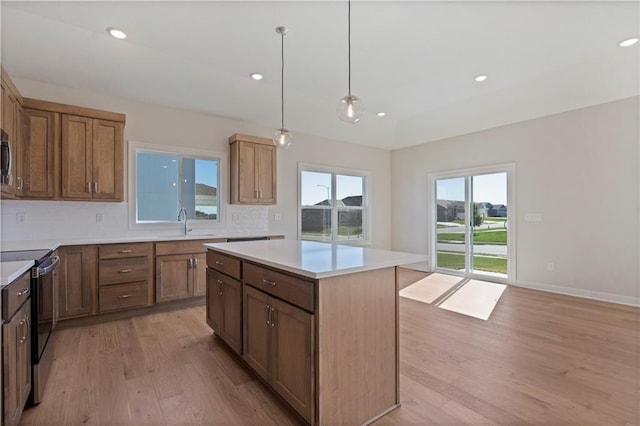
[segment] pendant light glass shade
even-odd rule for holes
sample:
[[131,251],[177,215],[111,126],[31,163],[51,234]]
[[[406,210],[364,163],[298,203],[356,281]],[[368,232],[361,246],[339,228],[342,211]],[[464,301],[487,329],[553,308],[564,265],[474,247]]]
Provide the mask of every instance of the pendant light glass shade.
[[361,102],[359,98],[353,95],[347,95],[340,100],[337,107],[337,112],[338,116],[342,121],[350,123],[355,123],[360,120],[362,115],[362,111]]
[[277,148],[288,149],[291,145],[293,137],[291,133],[284,127],[284,65],[284,37],[289,30],[283,26],[276,27],[276,33],[281,35],[281,111],[281,126],[275,133],[272,139],[273,143]]
[[275,146],[279,148],[288,149],[291,145],[293,137],[291,133],[286,129],[280,127],[275,133],[272,139]]
[[349,123],[355,123],[359,121],[362,116],[362,103],[359,98],[351,93],[351,1],[349,0],[348,3],[348,95],[342,98],[337,105],[337,114],[340,120]]

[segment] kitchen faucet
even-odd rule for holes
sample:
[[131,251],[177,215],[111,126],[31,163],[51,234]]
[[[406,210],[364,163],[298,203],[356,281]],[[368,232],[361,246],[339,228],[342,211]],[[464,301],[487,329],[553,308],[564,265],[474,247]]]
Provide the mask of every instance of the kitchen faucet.
[[183,206],[179,211],[178,213],[177,220],[180,221],[182,220],[181,217],[184,216],[184,236],[188,236],[188,232],[192,230],[188,228],[188,216],[187,211]]

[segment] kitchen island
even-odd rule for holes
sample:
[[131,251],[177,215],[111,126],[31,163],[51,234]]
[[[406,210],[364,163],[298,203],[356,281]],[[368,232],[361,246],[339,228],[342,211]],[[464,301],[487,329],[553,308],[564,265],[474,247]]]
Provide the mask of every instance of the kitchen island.
[[293,240],[273,240],[235,243],[207,244],[207,322],[220,337],[284,400],[309,424],[364,424],[372,422],[399,406],[398,309],[397,266],[424,261],[426,256],[360,247]]

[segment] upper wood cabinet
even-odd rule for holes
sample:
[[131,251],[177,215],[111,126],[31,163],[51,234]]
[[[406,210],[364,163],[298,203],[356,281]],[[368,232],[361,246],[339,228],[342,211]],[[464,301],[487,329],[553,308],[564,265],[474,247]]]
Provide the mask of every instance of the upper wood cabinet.
[[230,146],[231,194],[231,204],[254,204],[271,205],[277,203],[276,178],[276,149],[270,139],[238,134],[234,134],[229,139]]
[[58,193],[59,178],[57,162],[59,161],[59,123],[60,115],[54,112],[25,108],[23,113],[24,125],[23,141],[20,158],[21,174],[18,179],[18,195],[25,198],[52,199],[56,197]]
[[69,199],[90,199],[123,201],[123,123],[96,119],[81,116],[62,114],[62,123],[61,151],[62,165],[62,198]]
[[1,96],[1,111],[0,115],[1,119],[0,126],[8,135],[11,157],[8,176],[1,178],[0,183],[0,188],[3,198],[14,198],[17,194],[20,174],[19,167],[19,161],[20,141],[22,134],[22,119],[21,115],[22,111],[22,98],[17,89],[3,68],[1,70],[0,88]]

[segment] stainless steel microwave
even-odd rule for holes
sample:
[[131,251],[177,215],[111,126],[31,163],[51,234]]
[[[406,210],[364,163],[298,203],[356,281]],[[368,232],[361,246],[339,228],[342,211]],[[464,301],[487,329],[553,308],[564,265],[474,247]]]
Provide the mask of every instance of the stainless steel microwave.
[[12,161],[11,155],[12,155],[10,146],[9,141],[8,135],[5,131],[1,130],[0,131],[0,183],[5,184],[9,184],[10,180]]

